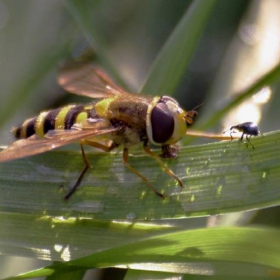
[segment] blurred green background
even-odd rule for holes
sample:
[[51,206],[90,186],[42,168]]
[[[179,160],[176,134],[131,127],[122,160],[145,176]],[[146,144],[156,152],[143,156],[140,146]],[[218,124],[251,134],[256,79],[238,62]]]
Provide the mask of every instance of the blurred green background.
[[[123,81],[132,92],[139,92],[149,72],[151,64],[171,32],[187,8],[191,1],[178,1],[174,3],[156,0],[152,1],[83,1],[81,8],[86,15],[95,33],[90,35],[86,33],[66,1],[25,1],[20,3],[16,1],[1,1],[1,100],[1,123],[3,127],[1,134],[2,144],[8,143],[6,131],[26,118],[35,115],[43,109],[55,107],[70,102],[77,102],[77,97],[66,94],[57,87],[55,77],[59,63],[72,56],[76,57],[93,44],[97,53],[101,52],[115,69]],[[193,56],[192,62],[182,81],[180,86],[175,93],[170,93],[178,99],[184,108],[190,109],[205,101],[206,96],[210,93],[228,46],[236,33],[241,19],[247,8],[249,1],[236,1],[229,6],[229,1],[218,1],[198,47]],[[202,113],[207,107],[206,103],[201,109]]]
[[[99,61],[120,84],[131,92],[140,92],[147,78],[154,60],[172,31],[192,2],[187,0],[170,1],[166,0],[103,0],[89,1],[27,0],[23,1],[9,0],[0,0],[0,145],[7,145],[13,141],[9,132],[12,126],[17,125],[25,119],[38,114],[41,110],[61,106],[68,103],[85,102],[86,99],[65,93],[56,83],[56,72],[60,65],[69,58],[77,58],[88,50],[93,48]],[[196,125],[203,125],[212,114],[220,109],[238,93],[279,63],[280,51],[280,2],[276,0],[219,0],[216,4],[186,72],[176,91],[168,94],[175,97],[183,107],[189,110],[202,103]],[[266,87],[244,102],[215,123],[208,131],[219,133],[233,125],[246,121],[254,121],[258,123],[261,131],[266,132],[279,129],[279,83],[270,87]],[[267,225],[279,228],[279,207],[210,218],[197,218],[194,224],[198,227],[209,225]],[[20,258],[3,255],[0,259],[0,278],[49,264],[49,262],[37,263],[34,259],[25,262]],[[195,143],[206,143],[210,140],[197,139]],[[161,92],[155,92],[154,95],[161,95]]]

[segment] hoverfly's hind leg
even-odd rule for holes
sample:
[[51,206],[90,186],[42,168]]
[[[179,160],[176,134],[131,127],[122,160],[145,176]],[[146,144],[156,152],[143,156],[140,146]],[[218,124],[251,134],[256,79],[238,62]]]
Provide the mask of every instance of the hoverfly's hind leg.
[[113,142],[109,142],[108,145],[106,145],[96,142],[89,141],[87,140],[83,140],[82,142],[81,140],[81,145],[82,157],[85,164],[85,166],[78,179],[75,184],[64,198],[65,201],[68,201],[69,199],[75,192],[79,186],[85,174],[90,166],[90,165],[89,161],[84,150],[84,145],[88,145],[102,150],[106,152],[108,152],[117,147],[118,146],[117,144]]
[[140,173],[134,168],[129,164],[129,158],[128,149],[126,148],[124,148],[123,153],[123,161],[125,166],[133,173],[137,176],[141,178],[157,195],[162,198],[165,198],[165,196],[161,193],[157,191],[145,176],[144,176]]
[[164,169],[166,173],[177,181],[181,188],[185,187],[184,186],[182,181],[174,174],[172,170],[167,167],[162,161],[159,156],[152,152],[148,146],[146,142],[144,145],[144,151],[157,161],[162,168]]
[[80,175],[75,184],[64,198],[65,201],[68,201],[70,197],[74,194],[76,190],[79,186],[83,178],[83,177],[90,166],[90,164],[85,153],[84,148],[84,143],[81,143],[81,148],[83,160],[85,164],[84,168]]

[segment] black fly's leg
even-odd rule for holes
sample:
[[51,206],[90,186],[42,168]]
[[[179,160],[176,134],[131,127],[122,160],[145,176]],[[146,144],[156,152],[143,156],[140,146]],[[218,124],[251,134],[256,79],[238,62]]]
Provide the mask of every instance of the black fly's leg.
[[234,133],[234,132],[230,132],[230,136],[231,138],[230,142],[234,141],[233,140],[233,138],[232,133]]
[[[241,143],[247,144],[246,145],[248,149],[248,143],[247,142],[243,142],[243,140],[245,133],[243,132],[240,139]],[[248,140],[247,136],[249,135],[246,135],[246,139],[248,142]]]
[[126,148],[124,148],[123,153],[123,161],[126,167],[133,173],[137,176],[141,178],[157,195],[162,198],[165,198],[165,196],[161,193],[156,190],[146,177],[145,177],[129,164],[128,160],[129,158],[128,149]]
[[248,144],[249,142],[254,150],[255,148],[253,144],[252,144],[250,140],[251,136],[252,135],[247,135],[246,138],[248,142]]
[[86,156],[84,149],[84,145],[85,144],[81,143],[81,148],[83,160],[85,164],[85,166],[83,170],[75,184],[64,198],[65,201],[68,201],[70,197],[74,194],[76,190],[79,186],[83,177],[90,166],[90,164]]
[[242,135],[240,139],[241,142],[243,142],[243,138],[245,133],[242,133]]
[[184,186],[181,180],[174,174],[172,170],[167,167],[162,161],[159,156],[152,152],[149,148],[147,144],[148,143],[144,143],[144,151],[157,161],[160,165],[165,171],[168,175],[174,178],[179,184],[182,189]]
[[78,179],[75,184],[72,188],[64,198],[65,201],[68,201],[70,197],[74,194],[76,190],[79,186],[83,178],[83,177],[90,166],[88,159],[84,150],[84,145],[89,145],[96,148],[100,149],[106,152],[108,152],[117,147],[118,146],[116,143],[112,142],[107,145],[107,146],[97,142],[92,142],[87,140],[83,140],[81,143],[81,145],[82,157],[85,164],[85,166]]

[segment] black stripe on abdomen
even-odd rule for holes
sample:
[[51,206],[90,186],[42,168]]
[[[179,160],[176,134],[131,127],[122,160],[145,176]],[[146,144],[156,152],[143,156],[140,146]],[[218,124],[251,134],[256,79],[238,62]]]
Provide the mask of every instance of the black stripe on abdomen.
[[26,138],[27,138],[35,134],[35,126],[37,118],[35,117],[31,119],[28,123],[26,127]]
[[48,131],[56,129],[55,128],[55,123],[57,116],[61,110],[62,109],[55,109],[50,111],[49,111],[47,115],[46,115],[44,120],[43,127],[44,134],[46,134]]
[[79,105],[70,109],[67,113],[65,117],[64,124],[64,129],[71,129],[71,128],[75,123],[77,116],[82,112],[86,112],[83,105]]
[[21,127],[16,127],[18,128],[14,128],[12,132],[13,132],[14,136],[16,139],[20,139],[21,131]]
[[37,117],[35,117],[30,119],[29,119],[25,121],[22,125],[18,127],[13,129],[13,133],[16,139],[20,139],[27,138],[35,134],[35,128]]

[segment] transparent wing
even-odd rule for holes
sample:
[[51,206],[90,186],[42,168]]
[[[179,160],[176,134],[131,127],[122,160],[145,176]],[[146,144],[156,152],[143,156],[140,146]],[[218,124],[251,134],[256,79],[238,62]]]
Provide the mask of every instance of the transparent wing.
[[66,64],[59,72],[57,79],[59,85],[67,91],[76,94],[86,96],[92,98],[104,98],[109,97],[120,94],[124,94],[127,93],[114,83],[105,72],[95,65],[88,63],[83,63],[74,62]]
[[121,128],[113,128],[95,129],[91,129],[83,130],[78,130],[74,129],[68,130],[51,131],[46,134],[45,138],[39,138],[34,135],[26,139],[19,140],[15,142],[2,151],[0,153],[0,162],[3,162],[21,158],[30,156],[45,152],[74,142],[80,140],[96,136],[109,134],[117,131]]

